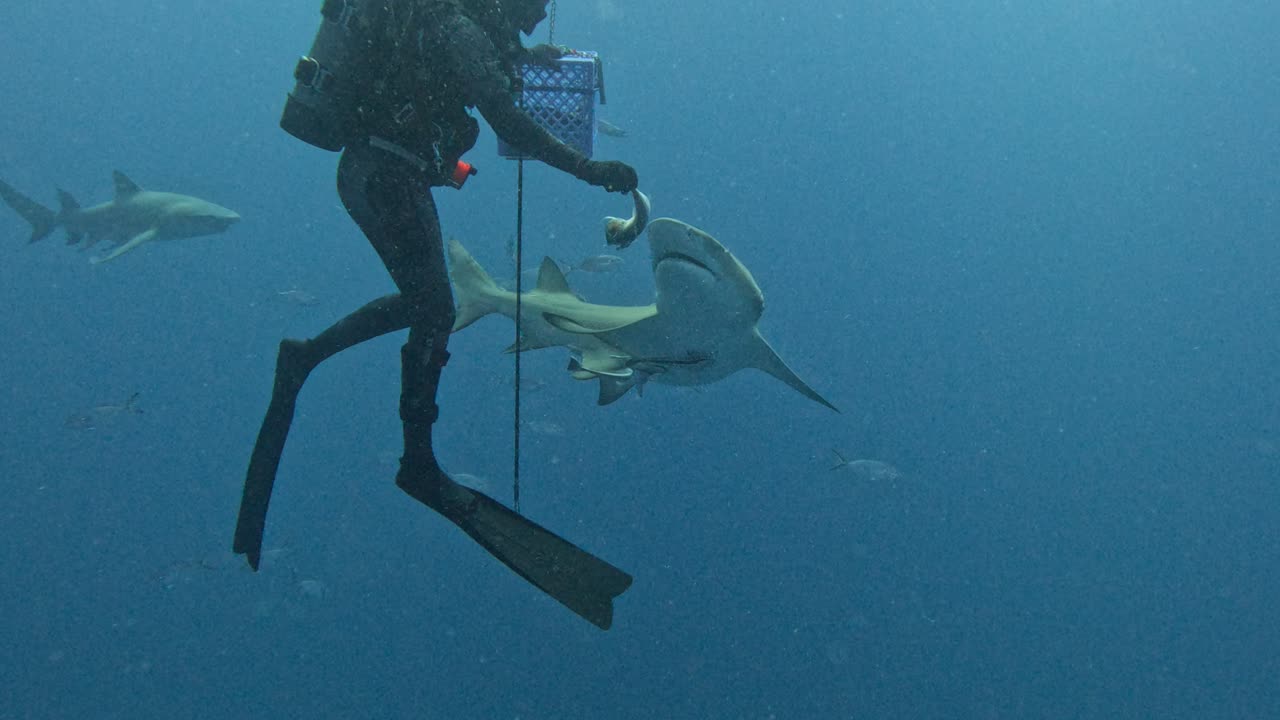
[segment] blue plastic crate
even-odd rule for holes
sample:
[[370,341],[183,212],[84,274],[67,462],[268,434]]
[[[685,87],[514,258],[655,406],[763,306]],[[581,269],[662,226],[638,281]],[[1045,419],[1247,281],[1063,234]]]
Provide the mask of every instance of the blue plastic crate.
[[[563,142],[577,149],[590,159],[592,155],[596,134],[596,93],[600,86],[597,53],[588,51],[575,51],[556,61],[555,67],[527,64],[522,66],[523,89],[521,99],[522,107],[537,123]],[[511,159],[525,157],[521,151],[499,138],[498,147],[501,156]]]

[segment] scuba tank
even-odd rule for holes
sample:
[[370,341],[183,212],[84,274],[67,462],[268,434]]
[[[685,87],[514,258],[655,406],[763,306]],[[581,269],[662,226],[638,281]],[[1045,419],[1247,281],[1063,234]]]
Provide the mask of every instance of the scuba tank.
[[[387,61],[385,29],[387,21],[387,0],[324,0],[321,8],[322,20],[309,53],[298,61],[294,72],[295,86],[288,94],[280,121],[281,127],[295,137],[321,149],[338,152],[353,141],[367,139],[371,144],[394,153],[432,173],[449,186],[459,189],[477,170],[468,163],[458,160],[446,168],[435,147],[435,166],[403,147],[376,135],[377,100],[387,89],[382,73],[369,72]],[[412,104],[406,104],[395,113],[395,122],[403,122],[416,112]]]
[[308,55],[301,57],[294,70],[295,86],[287,97],[280,122],[281,127],[292,135],[314,146],[331,151],[340,151],[351,137],[357,119],[358,85],[355,79],[371,48],[363,47],[364,19],[360,17],[360,0],[324,0],[321,10],[322,20]]

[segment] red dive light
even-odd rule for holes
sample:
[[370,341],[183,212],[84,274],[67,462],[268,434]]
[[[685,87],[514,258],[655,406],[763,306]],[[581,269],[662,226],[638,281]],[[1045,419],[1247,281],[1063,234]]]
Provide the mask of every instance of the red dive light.
[[459,159],[454,168],[451,178],[451,184],[456,188],[461,188],[469,177],[477,174],[478,172],[471,164]]

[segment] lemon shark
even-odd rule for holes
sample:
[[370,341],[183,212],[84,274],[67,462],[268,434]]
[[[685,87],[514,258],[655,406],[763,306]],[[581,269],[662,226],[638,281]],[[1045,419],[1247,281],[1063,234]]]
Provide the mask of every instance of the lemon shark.
[[[554,260],[543,259],[536,288],[521,295],[522,351],[562,345],[571,351],[570,373],[575,379],[600,381],[599,404],[606,406],[647,381],[682,386],[707,385],[749,367],[772,375],[811,400],[839,411],[793,372],[763,338],[757,326],[764,309],[763,295],[751,274],[716,238],[679,220],[660,218],[647,225],[656,292],[654,304],[644,306],[615,306],[587,303],[574,294]],[[451,276],[457,302],[455,333],[492,312],[515,318],[516,294],[499,287],[455,239],[449,245]]]
[[102,240],[114,241],[118,245],[105,256],[91,258],[94,264],[114,259],[150,241],[189,238],[219,234],[241,219],[236,212],[200,198],[174,193],[144,190],[122,173],[116,170],[114,177],[115,195],[112,200],[83,209],[70,193],[59,189],[60,210],[56,212],[39,204],[0,180],[0,197],[32,225],[31,243],[44,239],[58,226],[65,227],[68,244],[76,244],[87,237],[86,248]]

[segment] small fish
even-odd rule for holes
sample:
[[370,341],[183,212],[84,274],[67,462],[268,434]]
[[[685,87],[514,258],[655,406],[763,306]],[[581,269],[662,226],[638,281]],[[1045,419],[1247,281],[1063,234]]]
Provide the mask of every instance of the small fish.
[[506,241],[504,248],[507,258],[514,264],[517,258],[517,245],[515,236],[511,234]]
[[549,421],[531,420],[522,421],[523,426],[531,432],[542,435],[551,436],[563,436],[565,432],[564,428],[557,423]]
[[319,298],[313,294],[299,289],[288,289],[290,290],[277,291],[274,296],[278,301],[302,307],[309,307],[319,304]]
[[110,418],[125,414],[143,414],[143,410],[137,406],[137,400],[141,393],[133,393],[124,404],[118,405],[105,404],[96,406],[85,412],[68,417],[64,424],[67,428],[77,430],[92,430],[97,428],[100,423]]
[[[519,383],[519,388],[524,394],[528,394],[538,392],[547,388],[550,383],[544,379],[526,374],[522,373]],[[512,387],[516,385],[514,377],[512,379]]]
[[615,272],[623,262],[623,258],[615,255],[605,254],[599,254],[587,257],[575,264],[563,263],[566,267],[565,274],[575,271],[594,273]]
[[296,589],[298,597],[306,601],[321,601],[327,598],[329,591],[327,585],[317,579],[300,579],[296,583]]
[[866,459],[848,460],[840,452],[833,449],[833,453],[836,457],[836,464],[831,467],[831,471],[844,470],[854,473],[860,480],[875,482],[894,482],[901,478],[902,474],[896,467],[880,461]]
[[628,132],[624,129],[606,120],[597,118],[597,128],[601,134],[617,138],[623,138],[628,136]]

